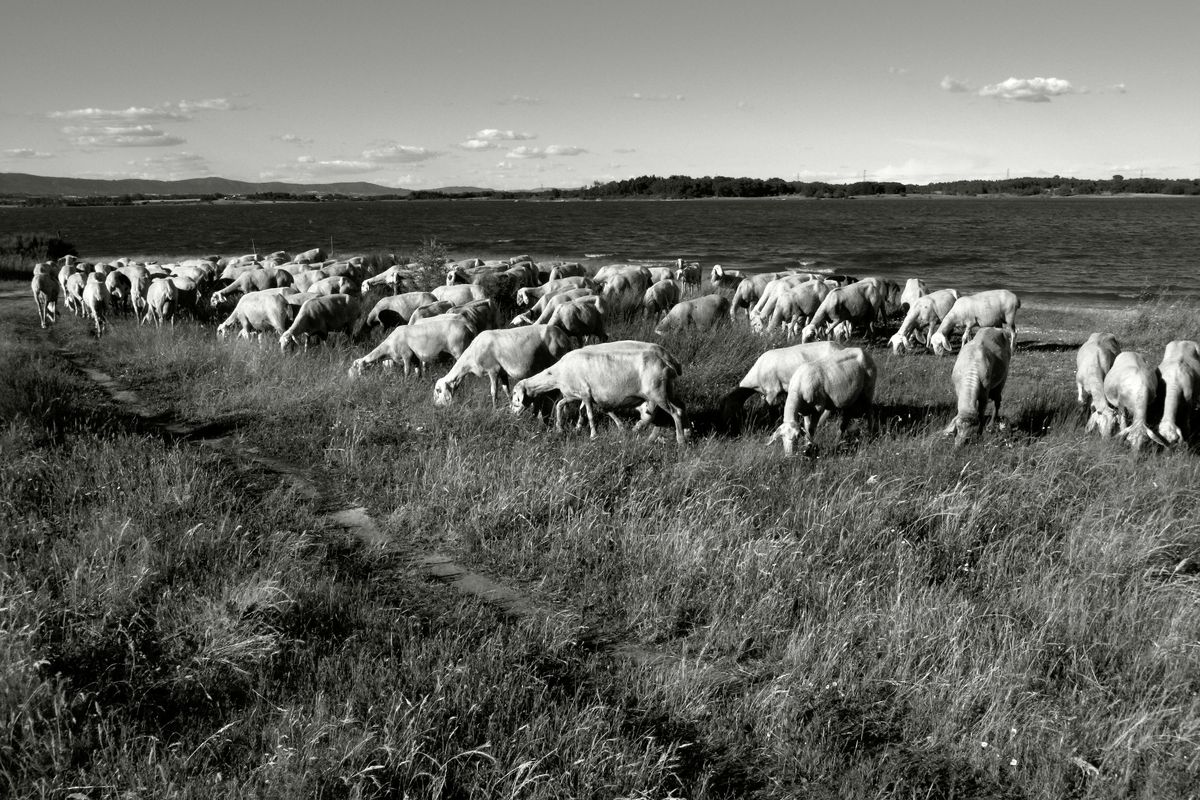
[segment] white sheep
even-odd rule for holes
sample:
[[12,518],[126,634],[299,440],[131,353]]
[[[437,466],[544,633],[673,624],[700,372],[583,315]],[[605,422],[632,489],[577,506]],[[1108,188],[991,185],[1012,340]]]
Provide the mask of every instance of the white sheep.
[[1091,334],[1079,350],[1076,357],[1076,381],[1079,404],[1090,404],[1092,409],[1086,428],[1087,432],[1097,428],[1104,437],[1110,435],[1115,424],[1115,410],[1108,404],[1104,390],[1104,381],[1121,349],[1118,339],[1112,333],[1096,332]]
[[456,358],[460,357],[477,333],[469,322],[460,316],[448,314],[397,327],[379,345],[366,355],[354,361],[349,369],[349,376],[354,377],[381,362],[389,361],[402,367],[404,375],[408,376],[415,361],[415,368],[418,378],[423,375],[431,362],[446,352]]
[[943,436],[956,435],[955,447],[962,446],[983,429],[988,400],[994,403],[993,424],[1001,424],[1000,409],[1003,390],[1006,383],[1013,347],[1013,333],[993,327],[979,328],[977,335],[963,346],[959,353],[952,371],[952,380],[957,400],[957,414],[943,431]]
[[435,383],[434,396],[436,405],[447,405],[452,402],[454,393],[467,375],[488,376],[492,405],[496,405],[499,386],[508,394],[510,381],[519,381],[540,371],[554,363],[574,346],[570,337],[560,328],[548,325],[531,325],[500,330],[487,330],[480,332],[458,358],[447,374]]
[[[959,297],[957,290],[951,289],[943,289],[921,296],[912,302],[897,332],[888,340],[894,355],[899,355],[913,348],[914,340],[927,347],[937,327]],[[923,332],[923,341],[919,336]]]
[[1190,340],[1178,340],[1167,343],[1162,361],[1158,368],[1163,396],[1163,412],[1158,428],[1159,436],[1169,445],[1178,444],[1191,430],[1191,420],[1200,397],[1200,344]]
[[661,408],[671,415],[675,425],[677,443],[685,442],[686,411],[675,390],[675,381],[682,371],[680,363],[661,346],[639,341],[619,341],[588,346],[566,353],[557,363],[530,377],[520,381],[512,389],[510,408],[518,414],[536,397],[554,392],[560,396],[555,406],[556,428],[561,431],[567,404],[579,400],[587,417],[592,438],[596,438],[595,411],[610,411],[639,403],[640,419],[633,430],[638,431],[651,424],[655,408]]
[[930,340],[930,345],[938,356],[952,352],[947,337],[959,328],[963,329],[962,344],[966,344],[972,330],[976,327],[1002,327],[1010,332],[1014,341],[1016,334],[1016,316],[1021,304],[1016,294],[1008,290],[1000,289],[980,292],[976,294],[959,297],[943,318],[937,330]]
[[870,355],[860,348],[848,348],[834,353],[827,357],[799,364],[789,383],[782,423],[768,441],[768,446],[777,439],[782,439],[785,454],[791,455],[800,433],[797,417],[802,416],[806,455],[813,455],[817,449],[814,439],[818,423],[834,410],[840,411],[842,416],[840,434],[843,438],[852,420],[867,414],[872,408],[876,378],[876,368]]

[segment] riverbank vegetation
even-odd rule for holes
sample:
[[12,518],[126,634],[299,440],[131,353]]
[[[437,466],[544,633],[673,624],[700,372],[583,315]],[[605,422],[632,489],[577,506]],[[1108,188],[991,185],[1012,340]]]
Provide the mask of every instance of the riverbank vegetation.
[[[1012,426],[957,452],[937,434],[953,414],[949,358],[891,357],[879,346],[878,430],[841,449],[824,428],[820,459],[788,459],[763,444],[779,413],[753,406],[743,435],[724,436],[715,419],[720,398],[769,343],[739,328],[663,340],[685,365],[681,387],[698,432],[686,447],[603,428],[596,441],[492,408],[480,380],[451,408],[434,408],[430,383],[383,371],[352,382],[345,371],[364,346],[341,342],[284,359],[273,342],[222,342],[195,324],[153,329],[117,321],[100,342],[67,316],[52,337],[159,405],[166,418],[221,424],[243,445],[309,468],[332,494],[366,506],[391,544],[378,551],[322,523],[320,504],[230,453],[164,439],[114,405],[51,350],[26,298],[0,316],[0,366],[11,379],[0,388],[1,669],[0,794],[317,797],[1186,797],[1200,781],[1200,462],[1194,448],[1135,456],[1117,443],[1087,436],[1075,401],[1073,348],[1090,330],[1107,328],[1154,361],[1171,338],[1200,338],[1196,314],[1162,303],[1065,318],[1054,309],[1025,309],[1004,405]],[[413,559],[434,549],[521,590],[548,613],[515,621],[427,579]],[[615,323],[613,338],[651,338],[652,323],[633,317]]]
[[1058,176],[1021,177],[990,180],[978,179],[918,184],[891,181],[865,180],[842,183],[721,176],[645,175],[623,180],[593,183],[589,186],[518,191],[460,187],[442,189],[389,191],[386,187],[376,186],[369,192],[345,192],[316,187],[234,194],[215,192],[174,195],[164,182],[162,193],[134,192],[93,193],[69,196],[54,192],[16,195],[0,199],[0,203],[33,206],[76,205],[132,205],[162,202],[176,196],[180,202],[215,202],[233,200],[245,202],[427,200],[449,199],[556,200],[753,198],[788,197],[818,199],[838,199],[876,197],[1047,197],[1153,195],[1171,197],[1200,196],[1200,179],[1127,178],[1117,174],[1108,179],[1086,179]]

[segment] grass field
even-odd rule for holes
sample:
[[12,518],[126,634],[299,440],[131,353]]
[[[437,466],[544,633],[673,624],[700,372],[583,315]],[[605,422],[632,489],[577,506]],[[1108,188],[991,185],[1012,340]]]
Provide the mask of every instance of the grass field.
[[[1167,340],[1200,337],[1200,320],[1189,305],[1145,304],[1120,312],[1025,308],[1004,404],[1012,426],[957,452],[937,434],[954,413],[949,358],[891,357],[878,347],[880,429],[849,450],[833,448],[834,425],[821,432],[822,458],[790,459],[764,444],[776,417],[756,408],[742,436],[723,436],[715,422],[719,401],[768,343],[740,329],[663,340],[685,365],[681,386],[698,431],[689,445],[635,438],[606,425],[596,441],[490,408],[485,381],[466,384],[466,400],[446,409],[432,406],[432,383],[381,371],[352,382],[345,371],[364,346],[341,344],[285,358],[273,343],[223,342],[194,324],[154,330],[118,321],[100,342],[72,317],[48,336],[38,329],[31,299],[0,300],[0,445],[1,615],[0,796],[373,797],[1195,797],[1200,778],[1200,461],[1192,449],[1141,454],[1086,435],[1074,395],[1074,344],[1105,328],[1156,363]],[[324,508],[275,475],[214,449],[165,440],[112,402],[53,351],[59,343],[118,378],[174,418],[228,426],[241,443],[315,471],[331,496],[366,505],[391,543],[378,551],[322,522]],[[426,579],[413,557],[435,549],[504,582],[557,613],[517,619]],[[624,320],[613,338],[652,338],[650,323]],[[616,643],[664,657],[630,659]]]

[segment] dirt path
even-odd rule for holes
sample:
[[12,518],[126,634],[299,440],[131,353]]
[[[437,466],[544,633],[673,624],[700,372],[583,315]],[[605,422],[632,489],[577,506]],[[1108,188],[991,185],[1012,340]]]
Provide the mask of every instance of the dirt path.
[[[426,580],[439,582],[458,592],[489,604],[510,618],[567,620],[575,629],[575,639],[595,651],[602,652],[643,665],[676,672],[683,668],[716,684],[734,680],[743,672],[732,657],[716,660],[646,648],[631,642],[610,639],[588,629],[576,611],[545,605],[508,584],[472,570],[437,551],[413,552],[385,534],[364,506],[347,504],[343,498],[330,494],[310,469],[264,454],[228,433],[228,426],[211,423],[187,423],[174,419],[96,366],[84,356],[63,346],[54,326],[45,331],[39,330],[33,304],[25,293],[0,291],[0,315],[19,321],[27,315],[29,324],[19,324],[17,332],[22,339],[41,342],[46,350],[71,364],[124,410],[139,419],[148,431],[170,441],[184,441],[199,447],[210,448],[243,463],[249,464],[289,481],[297,493],[327,510],[322,517],[328,529],[346,532],[360,540],[364,546],[382,554],[403,556],[410,562],[414,572]],[[83,325],[73,316],[61,315],[57,326]]]

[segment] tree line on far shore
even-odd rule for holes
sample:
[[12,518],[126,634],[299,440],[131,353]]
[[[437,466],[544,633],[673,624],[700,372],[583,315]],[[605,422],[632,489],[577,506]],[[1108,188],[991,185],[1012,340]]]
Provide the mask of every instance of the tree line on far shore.
[[[210,194],[175,199],[182,202],[212,202],[220,200],[264,201],[360,201],[448,199],[559,200],[747,198],[794,197],[833,199],[870,196],[984,196],[1051,197],[1143,194],[1173,196],[1200,196],[1200,179],[1127,178],[1117,174],[1108,179],[1086,179],[1067,177],[1022,177],[993,180],[972,179],[922,184],[868,180],[846,183],[718,176],[693,177],[645,175],[624,180],[601,182],[578,188],[544,188],[526,191],[477,189],[448,192],[419,190],[367,196],[332,193],[291,193],[274,191],[233,196]],[[159,195],[125,194],[109,196],[47,196],[0,198],[10,204],[33,206],[77,205],[129,205],[162,202],[170,197]]]

